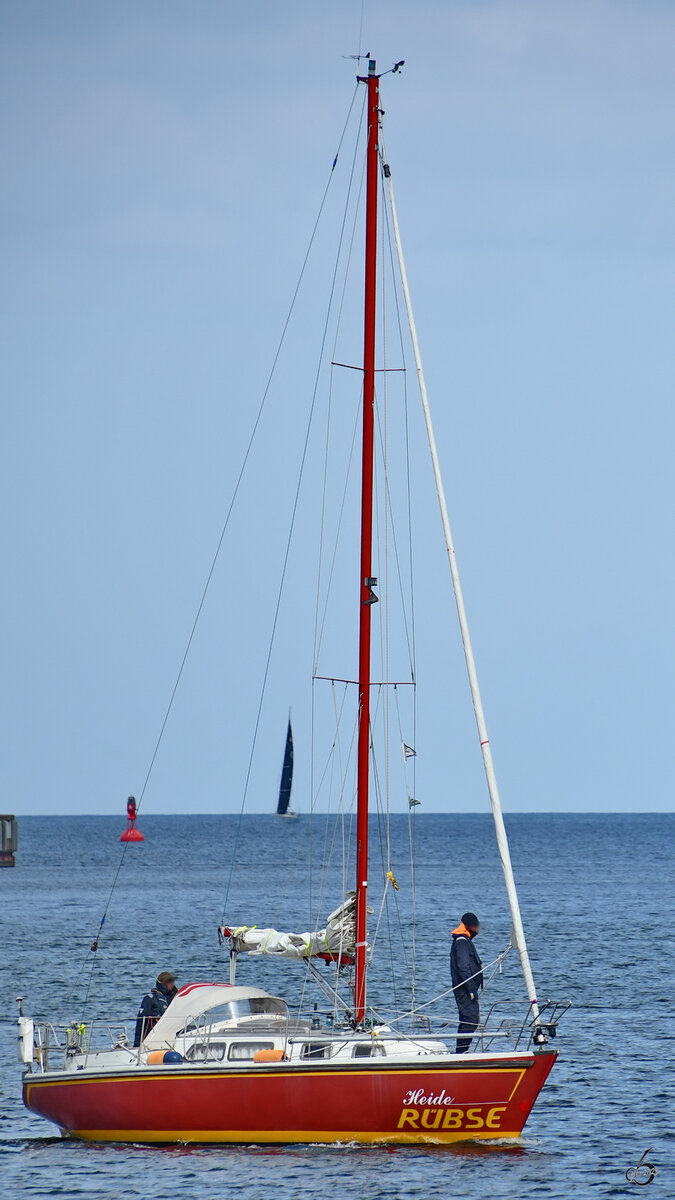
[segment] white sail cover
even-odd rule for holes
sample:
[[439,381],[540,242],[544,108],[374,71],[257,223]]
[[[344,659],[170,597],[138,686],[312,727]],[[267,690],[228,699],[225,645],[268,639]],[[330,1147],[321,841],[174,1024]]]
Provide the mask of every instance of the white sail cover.
[[260,928],[256,926],[221,927],[220,932],[223,939],[228,938],[232,949],[238,952],[273,955],[297,959],[305,959],[316,956],[345,957],[351,958],[355,953],[355,893],[349,893],[344,903],[329,915],[325,929],[313,932],[295,933],[280,932],[270,928]]

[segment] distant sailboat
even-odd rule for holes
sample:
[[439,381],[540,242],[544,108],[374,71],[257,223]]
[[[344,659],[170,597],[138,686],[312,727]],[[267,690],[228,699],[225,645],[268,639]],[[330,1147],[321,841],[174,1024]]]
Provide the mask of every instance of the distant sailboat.
[[300,814],[289,807],[291,795],[293,772],[293,760],[294,754],[291,722],[289,716],[283,765],[281,776],[278,802],[276,815],[287,818],[298,818]]

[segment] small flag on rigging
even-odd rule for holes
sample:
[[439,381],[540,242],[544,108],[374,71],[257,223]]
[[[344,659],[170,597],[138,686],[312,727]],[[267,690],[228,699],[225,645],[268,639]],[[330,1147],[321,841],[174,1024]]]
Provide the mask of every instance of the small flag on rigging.
[[402,744],[404,761],[411,757],[416,756],[416,750],[409,746],[404,742]]
[[420,801],[412,797],[408,798],[409,809],[412,809],[417,806],[421,805]]

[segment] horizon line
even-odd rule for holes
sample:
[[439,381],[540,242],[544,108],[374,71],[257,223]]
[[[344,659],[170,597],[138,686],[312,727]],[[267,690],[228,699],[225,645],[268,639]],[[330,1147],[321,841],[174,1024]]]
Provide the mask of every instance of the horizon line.
[[[593,815],[613,816],[620,815],[674,815],[672,810],[621,809],[617,810],[589,809],[529,809],[525,810],[505,810],[504,815],[542,816]],[[137,819],[144,819],[162,816],[201,817],[234,817],[239,818],[264,816],[277,817],[277,812],[266,809],[242,813],[216,811],[191,812],[187,811],[148,811]],[[117,812],[18,812],[10,814],[0,814],[0,820],[10,815],[17,820],[21,817],[71,817],[75,818],[88,817],[117,818],[125,822],[126,816]],[[417,817],[428,816],[479,816],[492,817],[490,810],[452,810],[428,809],[421,813],[418,808]],[[297,816],[308,818],[315,816],[334,816],[338,814],[319,810],[315,812],[299,812]],[[390,811],[389,816],[409,816],[406,810]],[[378,813],[374,811],[369,813],[369,817],[378,817]]]

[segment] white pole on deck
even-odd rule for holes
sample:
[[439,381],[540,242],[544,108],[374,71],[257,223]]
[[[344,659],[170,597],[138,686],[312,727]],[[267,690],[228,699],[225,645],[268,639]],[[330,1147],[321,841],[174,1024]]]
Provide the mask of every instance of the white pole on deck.
[[384,172],[387,180],[396,248],[431,456],[454,592],[470,688],[501,861],[512,920],[512,937],[519,954],[525,984],[535,1021],[539,1016],[537,997],[522,922],[507,837],[476,670],[444,491],[409,290],[399,230],[390,168],[385,163]]

